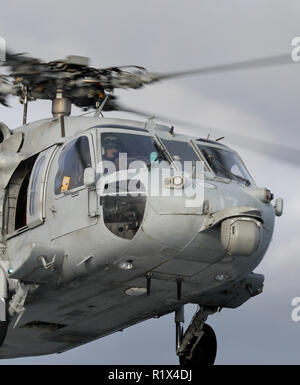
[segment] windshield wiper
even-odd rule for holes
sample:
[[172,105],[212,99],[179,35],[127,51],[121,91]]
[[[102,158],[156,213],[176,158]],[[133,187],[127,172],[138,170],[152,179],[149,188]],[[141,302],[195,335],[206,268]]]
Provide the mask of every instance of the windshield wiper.
[[230,171],[229,172],[230,174],[236,178],[240,179],[240,180],[244,181],[247,187],[251,185],[250,181],[247,179],[235,174]]
[[162,160],[166,160],[166,161],[168,160],[166,154],[166,150],[165,150],[162,148],[155,142],[154,145],[157,150],[157,154],[158,153],[156,158],[154,162],[158,160],[160,161]]
[[151,169],[151,165],[158,161],[162,161],[164,160],[169,162],[167,163],[171,163],[168,161],[168,157],[166,155],[166,151],[162,148],[155,142],[153,143],[157,151],[157,155],[155,159],[151,161],[147,164],[148,171],[149,170]]

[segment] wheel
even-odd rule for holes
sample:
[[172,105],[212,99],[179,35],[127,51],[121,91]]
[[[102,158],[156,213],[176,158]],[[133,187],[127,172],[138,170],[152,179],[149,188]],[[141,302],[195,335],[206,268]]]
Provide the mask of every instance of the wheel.
[[179,357],[180,365],[187,366],[193,366],[198,365],[209,366],[213,365],[216,357],[217,349],[217,341],[216,336],[213,329],[207,324],[203,324],[203,330],[204,334],[195,348],[191,359],[187,359],[184,355]]
[[7,332],[8,325],[8,321],[0,321],[0,348],[4,342]]

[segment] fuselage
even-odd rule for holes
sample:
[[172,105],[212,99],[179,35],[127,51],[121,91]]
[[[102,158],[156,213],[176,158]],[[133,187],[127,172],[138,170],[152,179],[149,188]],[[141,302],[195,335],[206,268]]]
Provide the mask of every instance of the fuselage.
[[[15,328],[14,324],[19,315],[15,314],[10,325],[6,342],[0,350],[0,357],[13,357],[61,352],[150,318],[172,312],[182,304],[193,303],[217,308],[238,306],[262,290],[263,276],[252,273],[264,256],[272,238],[275,214],[269,198],[263,189],[258,189],[236,152],[221,144],[177,134],[165,126],[124,120],[71,117],[65,119],[65,137],[61,137],[60,120],[51,119],[19,127],[14,133],[22,133],[22,143],[17,151],[19,162],[7,171],[7,182],[3,189],[3,252],[1,266],[7,275],[12,295],[18,281],[30,286],[22,315]],[[106,138],[119,146],[119,153],[127,153],[126,167],[121,171],[119,165],[106,175],[102,164],[106,155],[104,144]],[[84,169],[94,170],[95,180],[87,185]],[[184,161],[194,162],[190,169],[180,168]],[[192,166],[199,161],[199,174]],[[111,188],[123,183],[122,191]],[[129,162],[132,167],[128,175]]]

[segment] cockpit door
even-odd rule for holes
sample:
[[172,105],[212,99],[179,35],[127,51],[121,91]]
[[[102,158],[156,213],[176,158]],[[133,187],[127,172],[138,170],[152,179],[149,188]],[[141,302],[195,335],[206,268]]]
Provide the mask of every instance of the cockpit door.
[[[92,199],[91,194],[97,195],[85,186],[83,182],[85,169],[91,167],[95,168],[95,156],[93,142],[93,138],[91,134],[86,134],[72,139],[62,146],[55,156],[53,160],[49,177],[49,187],[47,193],[47,215],[51,239],[55,239],[82,229],[94,225],[98,222],[98,217],[95,213],[91,215],[90,208]],[[94,209],[93,212],[98,211]]]

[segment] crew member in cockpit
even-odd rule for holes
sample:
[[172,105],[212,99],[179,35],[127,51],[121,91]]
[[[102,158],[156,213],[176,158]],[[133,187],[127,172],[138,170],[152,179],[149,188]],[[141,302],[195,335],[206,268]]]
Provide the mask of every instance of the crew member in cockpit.
[[102,141],[102,160],[104,161],[108,161],[113,162],[116,169],[117,171],[119,167],[119,166],[118,162],[120,150],[120,146],[119,141],[117,137],[113,135],[110,135],[105,137]]
[[103,156],[103,160],[109,160],[114,162],[118,157],[119,155],[119,146],[118,139],[114,136],[108,136],[104,138],[103,143],[103,148],[104,152]]

